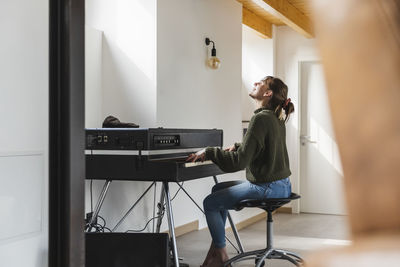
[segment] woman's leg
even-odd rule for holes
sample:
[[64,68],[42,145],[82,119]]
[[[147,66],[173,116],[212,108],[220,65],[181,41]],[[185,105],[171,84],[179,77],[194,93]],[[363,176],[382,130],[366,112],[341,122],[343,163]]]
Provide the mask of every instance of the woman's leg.
[[215,248],[215,252],[208,265],[205,266],[210,267],[219,267],[223,266],[223,263],[229,259],[229,257],[227,253],[226,247],[222,247],[224,248]]
[[225,247],[225,232],[226,210],[230,209],[234,209],[235,205],[241,200],[251,198],[257,199],[258,198],[263,198],[265,191],[265,189],[259,186],[246,181],[242,181],[229,187],[219,188],[224,186],[217,184],[214,192],[209,195],[205,198],[203,203],[208,225],[214,244],[216,248],[221,248]]
[[[218,183],[212,187],[212,193],[232,186],[248,182],[245,180],[236,180],[234,181],[230,181]],[[224,223],[224,225],[225,225],[227,217],[228,211],[229,210],[225,209],[220,211],[221,216]]]
[[225,225],[228,209],[233,209],[238,202],[244,199],[256,199],[273,198],[286,197],[290,196],[291,190],[290,180],[288,178],[269,183],[254,184],[247,181],[238,181],[221,183],[214,186],[211,194],[206,197],[203,203],[208,225],[213,240],[211,248],[213,253],[209,253],[210,257],[205,263],[206,267],[218,266],[228,259],[226,251],[225,236]]
[[[231,181],[218,183],[212,187],[212,192],[213,193],[222,189],[235,185],[245,182],[244,180],[240,180],[236,181]],[[200,266],[207,266],[215,255],[216,250],[215,246],[213,242],[211,242],[210,247],[208,251],[207,255],[202,265]],[[224,223],[225,221],[226,223],[227,214],[227,210],[222,210],[221,212],[220,210],[221,217]]]
[[215,247],[213,243],[214,242],[211,242],[210,247],[207,253],[207,255],[203,262],[200,266],[201,267],[206,266],[210,263],[211,259],[215,256]]

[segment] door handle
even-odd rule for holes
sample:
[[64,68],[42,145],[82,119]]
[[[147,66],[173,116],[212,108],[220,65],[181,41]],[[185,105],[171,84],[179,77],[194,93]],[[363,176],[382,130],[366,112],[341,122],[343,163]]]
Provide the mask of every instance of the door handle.
[[311,140],[311,136],[305,135],[301,135],[300,137],[302,145],[305,145],[306,141],[308,143],[317,143],[317,141]]

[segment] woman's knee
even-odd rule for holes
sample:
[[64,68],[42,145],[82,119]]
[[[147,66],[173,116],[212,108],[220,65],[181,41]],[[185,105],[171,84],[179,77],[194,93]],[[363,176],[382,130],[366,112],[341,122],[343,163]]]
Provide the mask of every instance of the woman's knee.
[[223,201],[221,198],[221,194],[210,193],[203,201],[203,206],[205,211],[217,211],[221,209],[221,201]]
[[215,184],[212,188],[212,193],[213,193],[220,190],[227,188],[244,183],[247,181],[241,180],[236,180],[234,181],[228,181]]
[[212,201],[213,203],[211,195],[212,194],[208,195],[205,199],[204,197],[203,204],[204,210],[206,211],[210,210],[212,206]]
[[221,185],[217,183],[218,184],[215,184],[212,188],[211,192],[213,193],[221,189]]

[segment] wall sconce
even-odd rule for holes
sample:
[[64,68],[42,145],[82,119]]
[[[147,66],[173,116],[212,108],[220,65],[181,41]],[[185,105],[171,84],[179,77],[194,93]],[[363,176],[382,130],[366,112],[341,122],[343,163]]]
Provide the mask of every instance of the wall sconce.
[[213,41],[206,37],[205,42],[207,46],[212,42],[213,46],[212,50],[211,51],[211,56],[208,60],[207,58],[207,64],[210,68],[214,69],[218,69],[220,66],[220,61],[216,56],[216,52],[215,45],[214,41]]

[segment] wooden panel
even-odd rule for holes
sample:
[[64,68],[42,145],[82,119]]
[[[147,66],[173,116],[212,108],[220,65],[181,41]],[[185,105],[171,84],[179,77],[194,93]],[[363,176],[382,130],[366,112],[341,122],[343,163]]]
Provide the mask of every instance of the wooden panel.
[[244,5],[242,6],[244,7],[263,19],[270,22],[271,23],[278,26],[283,25],[285,25],[282,21],[277,18],[266,11],[262,8],[256,4],[251,0],[236,0]]
[[269,22],[263,19],[244,7],[243,6],[243,10],[242,17],[243,23],[256,31],[264,38],[272,38],[272,24]]
[[302,13],[292,5],[286,0],[253,0],[257,3],[271,14],[277,17],[294,30],[308,38],[312,38],[314,34],[313,28],[310,19]]
[[[188,223],[174,228],[175,233],[176,237],[178,237],[190,232],[197,231],[199,228],[199,221],[197,220],[193,221]],[[162,233],[169,233],[169,230],[167,230]]]
[[279,213],[287,213],[291,214],[293,213],[292,211],[292,207],[281,207],[277,209],[276,212]]
[[[261,220],[263,220],[267,217],[267,213],[266,212],[262,212],[258,214],[242,221],[238,223],[235,224],[236,227],[238,231],[247,227]],[[231,233],[232,229],[233,228],[229,227],[225,230],[228,232],[229,230]]]
[[257,15],[269,21],[273,24],[278,25],[286,24],[294,30],[308,38],[314,37],[314,33],[313,28],[311,21],[308,16],[303,13],[306,12],[306,8],[308,5],[297,0],[293,0],[300,8],[301,6],[303,12],[299,10],[287,0],[237,0],[243,4],[243,6]]
[[312,0],[287,0],[287,1],[300,11],[300,12],[309,17],[311,16],[311,5],[310,1]]

